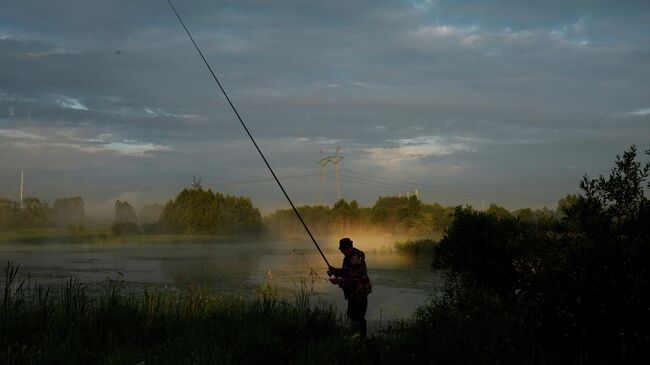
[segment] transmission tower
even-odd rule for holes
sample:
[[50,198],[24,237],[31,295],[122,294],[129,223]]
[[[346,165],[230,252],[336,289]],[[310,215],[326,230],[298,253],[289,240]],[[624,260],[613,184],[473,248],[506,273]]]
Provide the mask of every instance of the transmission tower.
[[202,188],[201,183],[201,177],[197,178],[199,179],[197,180],[196,176],[193,176],[191,187],[194,189],[198,189],[197,190]]
[[337,194],[338,200],[342,199],[341,189],[340,185],[339,164],[344,157],[339,154],[340,150],[340,146],[337,146],[336,151],[334,155],[326,156],[321,148],[321,154],[322,158],[317,163],[321,165],[320,177],[319,192],[319,205],[323,204],[322,203],[323,183],[325,177],[327,173],[327,167],[330,163],[333,164],[336,178]]
[[23,199],[24,181],[24,171],[21,170],[21,174],[20,189],[20,209],[24,208],[23,207]]

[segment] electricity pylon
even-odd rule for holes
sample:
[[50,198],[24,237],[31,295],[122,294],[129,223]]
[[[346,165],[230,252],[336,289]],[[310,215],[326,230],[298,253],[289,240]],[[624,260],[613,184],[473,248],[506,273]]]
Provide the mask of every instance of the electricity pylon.
[[327,173],[327,167],[330,163],[334,165],[335,174],[336,178],[337,192],[338,200],[342,199],[341,189],[340,185],[339,166],[340,161],[345,157],[339,155],[340,150],[340,146],[337,146],[336,151],[334,155],[326,156],[321,148],[321,155],[324,157],[316,163],[321,165],[320,179],[319,190],[319,205],[323,204],[322,203],[323,183],[325,177]]
[[193,176],[192,183],[191,185],[193,189],[198,189],[196,190],[202,189],[201,182],[201,177],[199,177],[197,181],[196,176]]
[[24,171],[21,170],[21,174],[20,189],[20,209],[24,208],[23,207],[23,199],[24,181]]

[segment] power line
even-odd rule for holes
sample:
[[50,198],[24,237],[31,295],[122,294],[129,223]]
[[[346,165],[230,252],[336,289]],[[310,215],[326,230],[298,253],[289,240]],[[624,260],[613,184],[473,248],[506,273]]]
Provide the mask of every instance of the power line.
[[547,202],[535,198],[515,196],[501,194],[489,193],[456,189],[452,189],[429,184],[424,184],[411,181],[397,179],[391,178],[348,170],[344,170],[344,174],[352,173],[360,176],[354,176],[354,178],[370,180],[371,181],[381,181],[389,184],[393,184],[402,188],[410,188],[417,186],[421,191],[425,191],[434,194],[444,194],[462,197],[466,197],[489,198],[506,200],[524,202],[533,202],[542,203]]
[[341,174],[343,180],[349,182],[361,185],[380,187],[387,189],[397,189],[402,190],[416,187],[421,191],[429,193],[434,195],[461,198],[471,198],[475,199],[484,198],[488,198],[521,202],[535,202],[542,203],[543,201],[538,199],[509,196],[502,196],[491,194],[433,187],[419,183],[409,182],[393,182],[401,180],[387,178],[354,176],[348,174],[349,170]]
[[[230,186],[248,184],[252,184],[265,182],[274,181],[274,178],[262,178],[258,179],[246,180],[226,182],[219,183],[218,181],[215,185],[222,186]],[[290,180],[308,177],[318,176],[320,173],[314,173],[310,174],[296,175],[280,177],[279,179],[284,181],[286,180]]]

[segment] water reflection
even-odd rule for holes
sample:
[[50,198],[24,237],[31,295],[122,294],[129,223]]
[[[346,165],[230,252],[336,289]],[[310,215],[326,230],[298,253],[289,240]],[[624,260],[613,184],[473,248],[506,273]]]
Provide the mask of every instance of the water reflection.
[[[11,261],[22,265],[21,272],[24,279],[29,272],[31,279],[43,284],[59,284],[71,276],[76,276],[91,290],[98,290],[106,281],[108,277],[113,278],[122,272],[127,290],[138,293],[147,288],[172,288],[185,289],[187,285],[202,286],[214,294],[240,294],[250,296],[255,295],[255,288],[268,281],[276,285],[286,294],[298,288],[302,279],[314,291],[313,301],[324,300],[335,304],[343,312],[346,305],[339,288],[328,283],[325,264],[319,254],[311,246],[311,242],[280,242],[240,243],[99,244],[0,244],[0,260],[4,262]],[[366,254],[369,273],[373,286],[373,293],[369,296],[368,320],[377,320],[380,315],[385,319],[394,319],[409,315],[433,293],[440,290],[441,282],[440,275],[430,270],[431,258],[404,256],[369,250]],[[326,251],[329,261],[339,267],[344,257],[337,251]]]

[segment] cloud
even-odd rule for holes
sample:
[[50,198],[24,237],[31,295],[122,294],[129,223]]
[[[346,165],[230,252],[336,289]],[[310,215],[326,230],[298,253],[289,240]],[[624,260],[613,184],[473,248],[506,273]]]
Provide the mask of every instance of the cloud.
[[80,138],[76,136],[79,131],[75,129],[58,131],[52,136],[45,136],[16,129],[0,129],[0,138],[6,138],[14,140],[13,145],[20,148],[32,151],[38,151],[50,148],[67,148],[88,153],[110,153],[127,156],[142,157],[150,156],[154,153],[159,152],[173,151],[173,148],[160,144],[129,139],[117,140],[112,133],[103,133],[96,137],[92,138]]
[[114,142],[103,144],[85,144],[69,142],[51,142],[39,143],[17,142],[13,143],[17,147],[33,151],[38,151],[49,148],[67,148],[88,153],[112,153],[120,155],[135,157],[146,157],[151,156],[153,152],[174,151],[171,147],[150,143],[135,141]]
[[409,0],[408,2],[415,10],[423,12],[426,12],[430,10],[434,7],[434,3],[433,0]]
[[440,156],[449,155],[459,151],[476,151],[468,143],[456,138],[444,138],[437,136],[425,136],[405,139],[389,140],[392,146],[380,148],[370,148],[366,150],[370,159],[376,164],[382,165],[388,168],[396,168],[408,162],[412,162],[418,160],[431,156]]
[[121,142],[113,142],[96,146],[99,151],[105,151],[114,152],[125,155],[134,156],[146,156],[154,152],[172,151],[172,147],[150,143],[130,140],[126,140]]
[[171,113],[166,111],[161,108],[151,107],[144,107],[144,111],[146,116],[155,117],[162,116],[166,117],[189,118],[196,118],[200,116],[193,114],[177,114]]
[[45,138],[37,134],[36,134],[15,129],[0,129],[0,137],[3,137],[13,139],[18,139],[39,140],[45,140]]
[[[534,191],[566,172],[550,169],[537,179],[510,166],[533,167],[524,157],[532,145],[538,146],[548,161],[570,161],[582,174],[607,172],[605,163],[596,162],[606,152],[613,154],[648,135],[646,100],[650,90],[642,75],[649,75],[647,17],[650,1],[618,6],[610,1],[589,7],[579,2],[529,2],[498,0],[489,3],[443,0],[298,2],[279,0],[274,2],[232,1],[219,6],[203,1],[178,6],[202,49],[270,159],[286,168],[316,168],[320,147],[332,151],[341,143],[346,164],[361,171],[386,166],[401,167],[385,173],[444,176],[433,164],[465,166],[464,174],[477,166],[491,166],[474,174],[485,180],[505,181],[503,190],[524,186]],[[165,176],[189,176],[214,169],[237,180],[260,164],[224,100],[200,62],[185,34],[165,7],[156,2],[63,0],[34,7],[23,1],[7,2],[0,14],[0,118],[0,150],[3,169],[32,164],[34,169],[47,170],[50,187],[70,185],[55,174],[58,168],[74,168],[88,175],[105,174],[136,184],[146,175],[155,186]],[[547,194],[555,197],[576,186],[573,180]],[[554,149],[556,141],[571,140],[571,149]],[[486,151],[506,147],[508,152],[489,156]],[[491,139],[487,142],[462,139],[461,135]],[[625,115],[632,123],[614,123]],[[371,193],[360,190],[349,192],[353,196]],[[309,186],[295,188],[308,195]],[[0,183],[0,192],[13,191]],[[578,159],[572,149],[583,152]],[[29,147],[40,153],[25,153]]]
[[637,110],[624,113],[623,112],[623,116],[641,116],[650,115],[650,108],[643,108]]
[[77,110],[90,110],[78,99],[66,96],[58,96],[56,99],[56,104],[64,108],[67,108]]
[[331,145],[341,144],[344,141],[340,139],[334,139],[326,137],[321,136],[317,136],[315,137],[298,137],[294,139],[295,142],[305,144],[310,144]]
[[474,25],[454,25],[438,23],[421,26],[415,30],[407,33],[406,39],[408,43],[423,50],[436,49],[443,47],[497,47],[514,48],[531,45],[546,48],[558,45],[569,47],[581,47],[591,44],[588,35],[588,29],[585,18],[580,18],[578,21],[552,28],[546,27],[513,30],[509,27],[495,28],[487,28]]

